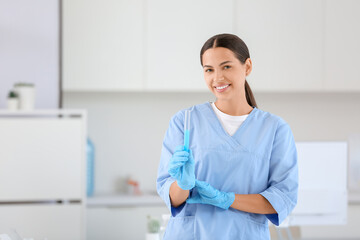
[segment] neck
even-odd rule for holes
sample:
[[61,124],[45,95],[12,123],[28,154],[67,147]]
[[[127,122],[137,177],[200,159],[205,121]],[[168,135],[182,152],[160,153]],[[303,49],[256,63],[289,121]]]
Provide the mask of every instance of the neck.
[[249,114],[253,109],[253,107],[248,104],[245,97],[242,99],[227,99],[221,100],[223,99],[217,99],[215,103],[216,107],[222,112],[223,112],[229,115],[235,116],[239,116]]

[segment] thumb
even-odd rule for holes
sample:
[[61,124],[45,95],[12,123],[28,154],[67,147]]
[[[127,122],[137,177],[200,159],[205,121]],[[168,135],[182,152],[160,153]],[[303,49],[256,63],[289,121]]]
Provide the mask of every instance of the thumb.
[[189,151],[189,159],[190,163],[194,163],[194,160],[191,148]]
[[170,175],[172,177],[176,179],[178,179],[180,177],[180,173],[178,169],[169,169],[168,172]]

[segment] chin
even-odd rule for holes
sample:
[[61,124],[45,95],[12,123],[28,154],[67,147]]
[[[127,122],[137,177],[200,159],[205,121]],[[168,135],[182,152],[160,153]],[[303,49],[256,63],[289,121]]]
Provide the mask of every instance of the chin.
[[221,96],[217,95],[215,95],[217,100],[226,101],[228,101],[232,99],[231,96],[228,95],[228,96],[219,95]]

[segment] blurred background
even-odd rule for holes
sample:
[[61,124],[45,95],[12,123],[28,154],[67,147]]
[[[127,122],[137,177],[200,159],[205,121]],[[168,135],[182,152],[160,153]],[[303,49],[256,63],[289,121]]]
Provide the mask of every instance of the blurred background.
[[[334,224],[322,220],[298,224],[289,224],[280,229],[271,228],[272,239],[281,239],[276,232],[290,230],[295,239],[360,239],[360,107],[360,14],[360,1],[356,0],[200,0],[196,1],[136,0],[31,0],[0,0],[0,130],[3,134],[0,143],[13,151],[21,151],[21,148],[9,148],[21,138],[25,138],[18,125],[10,125],[18,120],[32,120],[63,115],[80,116],[83,132],[79,133],[79,149],[85,153],[76,159],[85,163],[77,166],[80,184],[76,197],[51,196],[38,198],[18,195],[11,197],[10,192],[16,188],[21,193],[25,192],[20,185],[14,185],[20,175],[18,169],[23,167],[21,160],[9,170],[0,171],[0,188],[11,190],[0,190],[0,229],[16,228],[20,235],[42,239],[149,239],[149,216],[161,225],[169,211],[156,193],[156,179],[162,141],[170,119],[177,111],[193,105],[215,100],[205,85],[200,60],[200,50],[204,42],[214,34],[231,33],[238,35],[248,46],[253,64],[253,71],[247,80],[254,93],[259,108],[282,117],[291,126],[296,142],[341,142],[347,144],[343,164],[345,172],[330,174],[327,164],[315,167],[318,179],[329,178],[327,187],[331,190],[331,180],[343,182],[344,196],[339,214],[342,218]],[[55,217],[57,213],[46,213],[34,232],[32,226],[40,217],[36,209],[50,199],[64,205],[78,204],[77,215],[72,210],[60,218]],[[34,176],[48,170],[40,163],[29,164],[24,174],[31,172]],[[56,184],[72,185],[66,169],[74,169],[69,162]],[[0,168],[8,166],[6,161],[13,154],[0,151]],[[25,188],[45,188],[46,178]],[[36,134],[44,125],[25,125]],[[31,136],[27,132],[28,140],[23,146],[30,146]],[[66,142],[74,131],[69,128]],[[16,141],[9,142],[10,136],[17,136]],[[26,220],[18,224],[16,216]],[[48,189],[59,189],[47,184]],[[57,137],[48,136],[49,142]],[[55,135],[59,132],[50,126]],[[24,206],[32,212],[23,211]],[[336,203],[329,208],[337,208]],[[76,223],[68,224],[75,219]]]

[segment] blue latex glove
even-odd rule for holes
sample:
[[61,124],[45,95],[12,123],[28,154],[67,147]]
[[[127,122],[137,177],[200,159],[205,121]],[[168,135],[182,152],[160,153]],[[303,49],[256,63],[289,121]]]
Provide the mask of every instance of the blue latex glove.
[[210,204],[216,206],[220,208],[227,209],[231,206],[235,199],[235,194],[232,192],[223,192],[216,189],[210,185],[210,184],[203,181],[196,180],[195,182],[195,186],[197,191],[197,194],[195,194],[191,197],[186,200],[187,203],[193,203]]
[[184,150],[184,146],[179,146],[177,147],[176,147],[175,151],[169,163],[168,170],[169,174],[178,181],[177,182],[177,183],[180,188],[184,190],[188,190],[192,189],[195,185],[195,163],[192,154],[191,149],[189,152],[185,151]]

